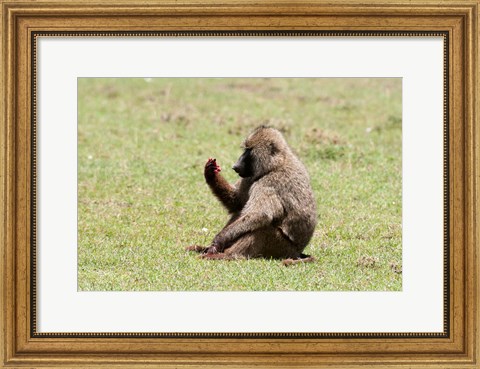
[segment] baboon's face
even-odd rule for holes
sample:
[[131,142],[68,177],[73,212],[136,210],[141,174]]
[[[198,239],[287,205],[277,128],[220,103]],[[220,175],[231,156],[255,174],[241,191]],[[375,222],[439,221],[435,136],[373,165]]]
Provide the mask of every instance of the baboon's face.
[[281,166],[283,162],[283,158],[287,148],[286,144],[280,132],[271,128],[260,127],[247,137],[244,143],[244,151],[238,160],[234,165],[233,168],[242,178],[253,177],[257,178]]
[[252,151],[250,148],[246,148],[243,153],[237,161],[233,166],[232,169],[239,174],[240,177],[245,178],[253,176],[253,158]]

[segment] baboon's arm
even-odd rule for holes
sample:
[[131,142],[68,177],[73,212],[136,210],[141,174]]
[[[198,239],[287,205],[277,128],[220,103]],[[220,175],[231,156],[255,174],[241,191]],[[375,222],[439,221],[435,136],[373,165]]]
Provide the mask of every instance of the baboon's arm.
[[217,251],[222,251],[238,238],[245,234],[270,225],[272,224],[274,220],[282,217],[284,212],[282,204],[280,200],[273,190],[269,188],[263,188],[259,191],[253,191],[252,195],[242,211],[240,217],[230,224],[225,227],[214,239],[212,246],[216,247]]
[[237,189],[226,181],[219,173],[221,169],[219,165],[217,164],[215,159],[210,159],[206,162],[204,173],[206,181],[213,193],[227,209],[230,213],[241,210],[241,207]]
[[220,174],[216,174],[213,180],[207,180],[207,184],[208,184],[213,193],[219,200],[227,209],[231,213],[232,213],[241,209],[236,188],[229,184]]

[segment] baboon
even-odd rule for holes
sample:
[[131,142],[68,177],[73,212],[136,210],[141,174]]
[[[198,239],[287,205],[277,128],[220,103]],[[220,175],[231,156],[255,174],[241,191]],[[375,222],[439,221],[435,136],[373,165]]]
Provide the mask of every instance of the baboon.
[[317,220],[316,204],[306,168],[294,154],[279,131],[271,127],[261,126],[254,130],[244,141],[244,152],[232,168],[242,178],[234,185],[230,185],[219,173],[221,169],[215,159],[208,159],[204,169],[204,175],[207,183],[213,193],[227,209],[231,216],[225,227],[216,235],[209,247],[191,246],[186,250],[201,252],[203,258],[214,259],[257,258],[257,257],[283,259],[286,266],[297,262],[313,261],[314,258],[302,253],[312,237]]

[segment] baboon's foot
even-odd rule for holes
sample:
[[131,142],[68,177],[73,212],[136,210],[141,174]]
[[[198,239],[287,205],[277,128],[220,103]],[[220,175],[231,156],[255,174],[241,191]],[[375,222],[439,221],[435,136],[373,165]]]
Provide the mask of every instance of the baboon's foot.
[[228,260],[233,259],[228,255],[227,255],[224,253],[210,253],[206,252],[208,253],[204,253],[199,256],[200,258],[210,260]]
[[188,251],[200,253],[203,253],[209,248],[207,247],[197,245],[193,245],[185,248],[186,251]]
[[284,266],[288,266],[296,264],[303,263],[314,262],[315,260],[315,258],[311,256],[304,256],[306,257],[301,257],[293,259],[294,258],[285,259],[281,262]]

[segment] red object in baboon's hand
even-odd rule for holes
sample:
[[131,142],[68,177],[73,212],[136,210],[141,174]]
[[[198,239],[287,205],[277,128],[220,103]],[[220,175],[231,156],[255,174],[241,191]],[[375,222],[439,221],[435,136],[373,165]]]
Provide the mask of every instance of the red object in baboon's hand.
[[216,174],[221,171],[221,168],[217,163],[215,158],[209,158],[206,164],[205,165],[205,177],[210,178],[214,176]]

